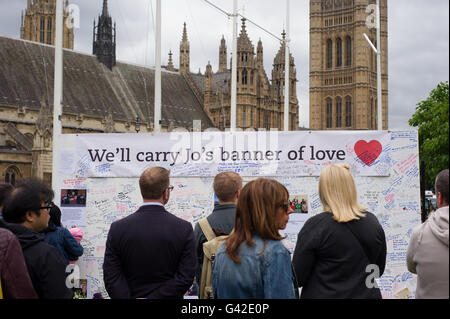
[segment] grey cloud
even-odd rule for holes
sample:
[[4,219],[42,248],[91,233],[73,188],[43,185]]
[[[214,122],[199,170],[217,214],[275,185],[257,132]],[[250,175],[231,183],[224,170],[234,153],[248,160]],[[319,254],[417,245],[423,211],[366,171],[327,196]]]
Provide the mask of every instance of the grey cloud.
[[[441,81],[448,80],[449,34],[449,2],[445,0],[389,0],[389,119],[391,129],[408,129],[408,120],[414,112],[416,104],[427,97],[430,91]],[[183,22],[187,22],[189,39],[191,47],[191,71],[196,73],[200,67],[203,73],[209,60],[216,71],[218,65],[218,51],[222,35],[225,35],[230,56],[232,45],[231,41],[232,21],[202,0],[163,0],[162,5],[162,63],[167,63],[169,49],[173,52],[174,65],[178,65],[178,49],[182,34]],[[109,0],[109,12],[117,24],[117,56],[120,61],[142,64],[154,65],[154,30],[150,2],[142,0]],[[309,0],[291,0],[291,51],[295,59],[298,81],[297,90],[300,106],[300,125],[309,126]],[[279,36],[285,24],[285,1],[261,0],[238,0],[240,13],[245,6],[245,15],[255,22]],[[71,0],[70,3],[79,5],[81,13],[81,28],[75,31],[75,50],[88,54],[92,54],[92,32],[93,22],[101,12],[103,0]],[[26,7],[27,0],[0,0],[0,35],[15,38],[20,38],[20,14]],[[274,58],[280,47],[280,42],[247,22],[247,31],[255,47],[260,37],[264,46],[264,59],[266,72],[270,78]],[[228,12],[232,12],[232,1],[210,0]],[[157,9],[153,0],[153,14]]]

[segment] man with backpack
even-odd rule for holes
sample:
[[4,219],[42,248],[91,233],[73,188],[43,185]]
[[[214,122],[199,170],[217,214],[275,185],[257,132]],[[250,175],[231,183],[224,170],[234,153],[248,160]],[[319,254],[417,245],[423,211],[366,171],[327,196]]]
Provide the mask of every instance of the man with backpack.
[[[225,236],[230,234],[234,227],[235,213],[236,206],[240,191],[242,187],[242,179],[240,175],[234,172],[222,172],[215,176],[213,185],[214,191],[219,201],[215,206],[213,211],[208,217],[201,220],[195,226],[194,230],[198,264],[196,275],[198,284],[200,288],[200,298],[208,298],[204,288],[211,282],[211,273],[209,269],[203,269],[204,259],[204,244],[210,242],[208,249],[210,254],[214,254],[214,249],[218,248],[218,243],[213,242],[215,237]],[[205,263],[210,268],[211,256],[207,256]],[[203,276],[207,276],[206,280]]]

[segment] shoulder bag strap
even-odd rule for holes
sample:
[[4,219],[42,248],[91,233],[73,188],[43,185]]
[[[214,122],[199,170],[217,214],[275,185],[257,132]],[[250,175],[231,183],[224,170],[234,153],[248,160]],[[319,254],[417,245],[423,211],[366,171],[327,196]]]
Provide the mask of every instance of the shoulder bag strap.
[[199,225],[201,228],[207,240],[208,241],[209,241],[215,238],[216,236],[207,219],[208,218],[204,218],[199,221]]

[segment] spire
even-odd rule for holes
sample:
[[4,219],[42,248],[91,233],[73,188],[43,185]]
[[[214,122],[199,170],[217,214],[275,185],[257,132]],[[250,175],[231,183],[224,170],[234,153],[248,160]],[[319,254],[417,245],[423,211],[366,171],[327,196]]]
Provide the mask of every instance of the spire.
[[104,0],[103,3],[103,8],[102,15],[106,17],[109,16],[108,9],[108,4],[107,0]]
[[261,37],[258,42],[257,51],[257,61],[259,64],[259,66],[263,66],[263,47],[261,39]]
[[246,22],[246,18],[242,18],[241,21],[242,21],[241,34],[239,35],[243,35],[243,34],[247,35],[246,27],[245,20]]
[[169,60],[167,68],[167,70],[172,71],[174,71],[174,67],[172,57],[173,54],[170,49],[169,54]]
[[187,35],[187,29],[185,21],[184,23],[182,40],[180,44],[180,62],[179,67],[180,73],[189,73],[190,71],[190,47]]
[[246,29],[246,23],[245,25],[246,18],[242,18],[242,25],[240,34],[238,40],[238,51],[243,51],[252,52],[254,48],[248,36]]
[[183,42],[187,42],[188,41],[187,34],[186,22],[184,22],[183,36],[182,39]]
[[227,51],[226,42],[224,37],[222,34],[221,46],[220,44],[219,55],[219,68],[218,72],[222,72],[227,70]]
[[27,3],[27,9],[31,9],[31,4],[32,6],[31,1],[32,0],[28,0]]
[[97,56],[98,60],[105,65],[112,71],[112,67],[116,65],[116,33],[115,22],[113,27],[112,19],[110,16],[108,11],[107,0],[103,0],[103,9],[102,14],[99,18],[96,26],[94,19],[94,29],[93,50],[93,54]]

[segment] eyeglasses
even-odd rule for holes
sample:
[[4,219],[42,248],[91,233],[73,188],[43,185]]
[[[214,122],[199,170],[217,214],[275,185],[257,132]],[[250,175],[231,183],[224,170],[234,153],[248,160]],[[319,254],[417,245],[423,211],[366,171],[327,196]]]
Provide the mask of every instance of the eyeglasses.
[[284,203],[280,204],[280,208],[281,207],[287,212],[288,212],[290,205],[290,203],[288,202],[286,203]]
[[48,204],[48,206],[40,207],[40,209],[47,209],[48,210],[54,207],[54,205],[52,204]]
[[169,189],[170,192],[172,192],[174,188],[174,186],[170,186],[166,189]]

